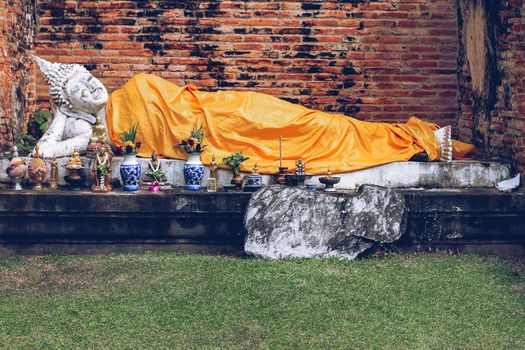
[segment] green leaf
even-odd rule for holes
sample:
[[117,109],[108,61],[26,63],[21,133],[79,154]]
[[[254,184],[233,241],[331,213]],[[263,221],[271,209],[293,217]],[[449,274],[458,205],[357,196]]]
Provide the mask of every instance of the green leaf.
[[231,167],[234,174],[238,174],[240,171],[240,164],[245,161],[249,159],[249,157],[244,157],[242,154],[242,150],[229,156],[225,158],[223,158],[223,162],[227,165]]
[[32,149],[38,140],[44,133],[48,126],[48,122],[53,115],[51,111],[47,110],[39,110],[34,112],[28,122],[27,127],[30,134],[22,135],[20,141],[17,146],[19,150],[23,151],[26,150],[32,150]]
[[129,131],[126,130],[121,133],[120,136],[122,142],[130,141],[135,144],[135,140],[138,128],[138,124],[133,124],[135,125],[132,125]]

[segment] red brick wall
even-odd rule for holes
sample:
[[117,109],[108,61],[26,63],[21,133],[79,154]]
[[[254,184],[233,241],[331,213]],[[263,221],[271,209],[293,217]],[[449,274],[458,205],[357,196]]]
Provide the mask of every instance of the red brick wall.
[[21,135],[24,131],[28,116],[32,113],[35,103],[35,82],[31,59],[29,55],[33,47],[33,42],[35,33],[34,2],[30,0],[0,0],[0,145],[12,145]]
[[[523,0],[487,0],[475,2],[468,0],[461,0],[459,67],[461,68],[460,73],[459,128],[461,137],[467,141],[474,142],[486,158],[497,158],[509,161],[516,166],[516,170],[525,175],[525,27]],[[480,46],[485,47],[485,54],[482,60],[468,57],[468,40],[474,36]],[[474,24],[469,26],[469,22],[473,20]]]
[[[38,0],[39,26],[36,45],[38,55],[51,60],[83,63],[103,80],[110,91],[120,87],[129,77],[141,71],[158,74],[178,84],[193,84],[202,89],[248,89],[276,95],[312,108],[343,113],[371,120],[403,121],[413,114],[443,124],[455,124],[457,113],[457,25],[455,0],[338,1],[74,1]],[[39,74],[38,100],[44,104],[48,101],[48,93]]]

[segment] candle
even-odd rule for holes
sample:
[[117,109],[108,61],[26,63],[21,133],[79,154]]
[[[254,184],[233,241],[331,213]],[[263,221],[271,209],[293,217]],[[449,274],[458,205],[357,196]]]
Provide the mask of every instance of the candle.
[[282,136],[280,136],[279,139],[279,144],[280,160],[280,167],[282,167]]

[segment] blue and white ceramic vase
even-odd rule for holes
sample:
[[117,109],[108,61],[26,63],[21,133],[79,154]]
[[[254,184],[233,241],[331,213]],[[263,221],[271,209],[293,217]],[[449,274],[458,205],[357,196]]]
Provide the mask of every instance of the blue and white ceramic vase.
[[188,153],[188,159],[184,166],[184,176],[187,190],[200,190],[202,186],[200,186],[204,172],[204,167],[200,159],[200,153]]
[[246,185],[255,187],[257,187],[255,186],[262,187],[262,175],[256,174],[251,174],[246,177],[247,180]]
[[123,184],[123,189],[126,191],[135,191],[140,189],[140,185],[141,167],[140,163],[136,160],[136,154],[125,154],[124,159],[120,167],[120,172]]

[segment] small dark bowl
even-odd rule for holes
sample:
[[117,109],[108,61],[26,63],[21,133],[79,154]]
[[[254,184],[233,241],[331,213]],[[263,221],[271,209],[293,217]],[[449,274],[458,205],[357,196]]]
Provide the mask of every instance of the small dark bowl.
[[286,180],[286,184],[290,186],[299,186],[303,185],[306,180],[312,178],[312,175],[302,174],[304,175],[292,174],[286,174],[285,178]]
[[255,185],[249,186],[251,185],[245,185],[243,188],[244,191],[247,192],[255,192],[263,187],[262,185]]
[[319,177],[319,182],[326,185],[334,185],[340,182],[340,177],[330,177],[332,178],[325,177],[321,177],[320,179]]
[[225,192],[232,192],[236,191],[236,186],[231,184],[227,184],[222,187]]

